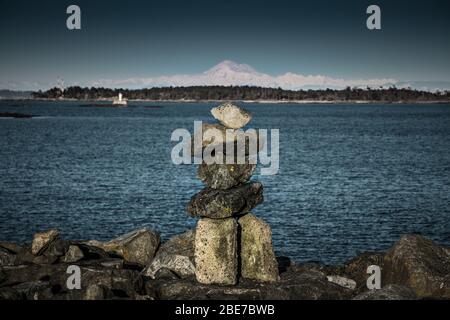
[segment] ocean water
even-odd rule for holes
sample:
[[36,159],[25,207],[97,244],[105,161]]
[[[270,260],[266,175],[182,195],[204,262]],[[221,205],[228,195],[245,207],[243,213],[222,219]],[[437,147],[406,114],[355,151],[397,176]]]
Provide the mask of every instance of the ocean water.
[[[272,225],[276,254],[290,257],[299,262],[314,261],[325,263],[341,263],[361,252],[387,249],[404,233],[420,233],[442,244],[450,245],[450,105],[301,105],[279,104],[241,104],[254,114],[253,128],[280,128],[280,172],[273,176],[253,176],[264,184],[265,202],[252,211]],[[147,227],[159,230],[164,239],[193,227],[196,220],[187,216],[185,208],[191,196],[203,188],[197,177],[195,165],[173,165],[170,157],[173,144],[169,138],[175,128],[186,128],[192,132],[194,120],[213,121],[208,111],[215,103],[135,103],[124,109],[86,107],[83,102],[16,102],[0,101],[0,112],[18,112],[41,116],[33,119],[0,119],[0,241],[30,242],[35,232],[55,227],[61,229],[64,238],[106,240],[138,228]]]

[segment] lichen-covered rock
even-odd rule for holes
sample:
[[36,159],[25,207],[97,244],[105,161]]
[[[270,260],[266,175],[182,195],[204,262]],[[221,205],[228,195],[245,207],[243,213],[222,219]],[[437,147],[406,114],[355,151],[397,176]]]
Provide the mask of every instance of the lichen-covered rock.
[[215,219],[228,218],[240,214],[247,213],[257,205],[263,202],[263,187],[261,183],[257,182],[250,182],[234,188],[226,190],[221,190],[209,188],[204,189],[192,197],[187,208],[188,213],[192,216],[206,217]]
[[84,293],[84,300],[102,300],[106,298],[106,294],[107,288],[104,287],[100,285],[94,284],[92,284],[87,287]]
[[256,164],[246,163],[248,164],[212,164],[208,165],[204,163],[199,166],[197,175],[204,183],[208,187],[215,189],[228,189],[246,182],[250,179],[256,167]]
[[203,218],[198,221],[196,230],[195,241],[195,259],[196,271],[195,273],[197,281],[204,284],[213,284],[234,285],[237,281],[238,262],[237,253],[237,224],[236,220],[232,218],[226,219],[213,219]]
[[48,231],[34,234],[34,238],[32,244],[31,251],[33,255],[38,255],[44,251],[49,245],[59,237],[60,233],[58,230],[54,229]]
[[395,284],[404,285],[412,288],[419,297],[431,297],[450,298],[450,253],[443,247],[419,235],[405,235],[387,252],[384,258],[384,264],[382,272],[382,284]]
[[272,242],[272,234],[270,226],[267,223],[251,214],[247,214],[237,220],[240,228],[240,245],[241,273],[242,277],[262,281],[272,282],[279,280],[278,265],[273,249]]
[[136,230],[107,242],[101,242],[93,240],[86,242],[87,245],[98,247],[108,252],[116,254],[122,257],[127,261],[132,263],[136,263],[144,266],[149,264],[153,258],[160,243],[160,235],[156,232],[145,228],[143,229]]
[[73,263],[78,261],[84,258],[84,256],[83,252],[78,246],[74,245],[70,245],[63,259],[63,262],[69,263]]
[[249,112],[241,108],[230,103],[225,103],[221,105],[212,109],[211,113],[215,119],[217,119],[220,123],[228,128],[237,129],[241,128],[248,124],[251,121],[252,117]]
[[414,292],[411,288],[403,286],[390,284],[378,290],[370,290],[362,293],[353,298],[353,300],[413,300],[417,299],[417,298]]

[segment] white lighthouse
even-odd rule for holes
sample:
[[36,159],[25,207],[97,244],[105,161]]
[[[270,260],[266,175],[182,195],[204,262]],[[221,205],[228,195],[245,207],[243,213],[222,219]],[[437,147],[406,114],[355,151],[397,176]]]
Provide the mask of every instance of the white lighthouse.
[[113,105],[122,106],[127,106],[127,100],[125,99],[123,99],[123,97],[122,93],[119,93],[118,96],[118,98],[114,98],[113,103]]

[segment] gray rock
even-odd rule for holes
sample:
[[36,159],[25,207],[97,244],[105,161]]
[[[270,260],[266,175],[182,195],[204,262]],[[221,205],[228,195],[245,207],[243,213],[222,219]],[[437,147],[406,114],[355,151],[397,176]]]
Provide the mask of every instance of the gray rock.
[[238,222],[240,229],[240,245],[241,273],[242,277],[262,281],[272,282],[279,280],[278,265],[273,249],[272,242],[272,234],[270,226],[262,220],[249,213],[239,218]]
[[[266,141],[261,139],[256,131],[257,130],[247,130],[247,131],[230,129],[218,124],[213,124],[203,123],[201,133],[200,130],[195,131],[191,143],[191,152],[194,157],[201,158],[205,149],[209,152],[213,150],[218,152],[222,150],[222,154],[227,154],[229,150],[234,150],[235,160],[238,155],[255,156],[264,146]],[[239,144],[238,140],[243,140]],[[254,147],[250,147],[251,143]]]
[[324,272],[313,270],[302,271],[302,268],[296,268],[295,266],[290,268],[290,270],[281,275],[281,280],[275,283],[277,287],[282,289],[287,297],[286,299],[301,300],[335,300],[348,299],[352,296],[353,291],[330,282],[328,280]]
[[237,269],[238,265],[237,254],[237,223],[234,218],[224,219],[213,219],[203,218],[198,221],[196,230],[195,241],[195,261],[196,269],[195,273],[197,281],[204,284],[217,284],[232,285],[237,282]]
[[63,259],[63,262],[68,263],[73,263],[78,261],[84,258],[84,255],[82,251],[78,246],[74,245],[70,245]]
[[160,268],[156,273],[154,278],[159,279],[179,279],[180,277],[175,273],[171,270],[167,268]]
[[58,261],[58,257],[57,256],[49,255],[41,255],[34,257],[34,258],[32,262],[36,264],[53,264],[57,262]]
[[222,146],[228,143],[234,143],[236,140],[233,130],[229,129],[229,133],[227,136],[227,128],[219,124],[214,124],[202,123],[201,131],[199,130],[195,131],[191,143],[193,156],[201,158],[202,153],[203,155],[203,150],[209,146],[212,146],[222,144]]
[[4,248],[0,247],[0,267],[2,266],[6,266],[15,265],[17,260],[17,255]]
[[251,121],[252,117],[249,112],[241,108],[230,103],[225,103],[221,105],[212,109],[211,113],[215,119],[217,119],[220,123],[228,128],[237,129],[241,128],[248,124]]
[[20,300],[24,299],[23,295],[16,290],[10,287],[4,287],[0,288],[0,300]]
[[367,268],[372,265],[376,265],[382,267],[383,263],[384,255],[383,253],[366,252],[350,260],[345,263],[343,273],[342,271],[341,276],[355,280],[356,284],[356,288],[355,289],[357,293],[361,293],[367,290],[367,278],[370,276],[367,273]]
[[21,294],[24,299],[31,300],[46,300],[51,299],[52,295],[50,282],[45,281],[35,281],[31,282],[26,282],[13,286],[12,288]]
[[147,284],[150,293],[161,299],[176,299],[201,300],[205,299],[224,300],[267,300],[319,300],[323,299],[328,300],[335,300],[348,299],[352,296],[352,291],[328,282],[325,274],[315,271],[298,271],[293,268],[281,275],[281,280],[276,282],[257,282],[253,280],[245,279],[241,279],[237,285],[233,286],[225,286],[210,284],[200,284],[194,279],[189,278],[178,280],[169,280],[165,279],[157,280]]
[[195,229],[173,237],[161,245],[150,265],[144,270],[143,275],[153,278],[155,278],[158,271],[164,268],[170,270],[180,277],[195,275],[194,256]]
[[215,189],[228,189],[246,182],[250,179],[256,167],[256,164],[214,164],[208,165],[204,163],[199,166],[197,175],[204,183],[208,187]]
[[155,257],[149,267],[145,269],[144,275],[152,278],[156,278],[158,271],[162,269],[167,269],[172,271],[180,277],[183,277],[193,275],[195,272],[195,266],[189,258],[190,257],[174,254],[161,253]]
[[419,235],[405,235],[385,254],[382,272],[382,284],[395,284],[407,286],[413,289],[418,297],[450,298],[450,253],[443,247]]
[[58,230],[54,229],[48,231],[40,233],[36,233],[33,240],[32,244],[31,251],[33,255],[38,255],[44,251],[49,245],[51,243],[56,240],[59,236],[60,234]]
[[204,189],[192,197],[187,207],[188,213],[192,216],[207,217],[217,219],[226,218],[249,212],[252,209],[257,205],[263,202],[263,187],[261,183],[257,182],[250,182],[234,188],[226,190],[220,190],[209,188]]
[[0,248],[3,248],[11,252],[16,254],[20,252],[22,250],[22,246],[19,245],[14,243],[4,242],[0,242]]
[[84,243],[90,246],[98,247],[106,251],[123,257],[126,261],[144,266],[151,262],[160,243],[160,237],[158,232],[143,228],[143,229],[136,230],[112,240],[108,242],[101,242],[93,240]]
[[103,287],[103,286],[95,284],[92,284],[88,286],[84,293],[84,300],[104,300],[106,297],[106,288]]
[[70,242],[65,240],[59,239],[57,239],[53,241],[40,253],[42,255],[55,257],[59,258],[64,256],[68,250],[70,245]]
[[378,290],[370,290],[360,294],[353,298],[353,300],[413,300],[417,299],[417,298],[414,292],[411,288],[403,286],[391,284],[384,287]]

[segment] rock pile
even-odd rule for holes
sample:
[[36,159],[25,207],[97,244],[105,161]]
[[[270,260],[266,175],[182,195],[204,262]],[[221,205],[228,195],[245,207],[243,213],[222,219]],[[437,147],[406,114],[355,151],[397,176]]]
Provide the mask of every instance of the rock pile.
[[[155,299],[316,299],[396,300],[417,299],[450,299],[450,248],[439,245],[418,235],[405,235],[387,252],[365,253],[339,266],[325,266],[313,263],[296,264],[286,257],[278,257],[280,280],[275,282],[263,282],[241,277],[237,286],[225,286],[218,284],[200,284],[195,277],[194,256],[196,230],[190,230],[183,234],[175,236],[155,248],[155,242],[160,236],[154,231],[141,229],[107,242],[65,240],[60,238],[58,229],[36,234],[32,244],[19,244],[0,242],[0,300],[37,300],[130,299],[140,300]],[[366,285],[368,265],[380,265],[382,272],[382,290],[368,290]],[[81,273],[81,289],[71,289],[67,288],[68,266],[79,266]],[[148,267],[134,261],[145,261],[149,258],[148,250],[131,249],[137,245],[155,249],[156,253]],[[247,213],[244,218],[251,222],[253,217]],[[246,253],[241,252],[240,256],[251,257]],[[224,227],[235,224],[230,220]],[[131,256],[128,250],[137,251]],[[237,224],[245,224],[241,219]],[[254,240],[249,238],[240,242]]]
[[[196,227],[194,248],[195,274],[197,281],[204,284],[211,284],[232,285],[236,284],[240,275],[244,278],[267,282],[273,282],[279,280],[278,267],[272,245],[272,233],[269,225],[249,212],[263,201],[263,187],[261,183],[249,181],[257,165],[249,160],[255,150],[245,146],[245,162],[241,164],[231,164],[221,163],[207,164],[203,162],[198,169],[198,176],[206,186],[203,190],[193,196],[187,207],[188,213],[193,217],[200,217]],[[229,140],[238,130],[244,127],[251,119],[251,115],[246,111],[232,104],[227,103],[212,109],[211,113],[221,124],[203,124],[202,148],[219,143],[232,143],[234,148],[236,140]],[[211,128],[220,133],[223,139],[212,139],[208,131]],[[228,149],[224,146],[223,151],[225,157]],[[233,156],[237,155],[239,151],[235,150]],[[227,130],[234,134],[227,135]]]

